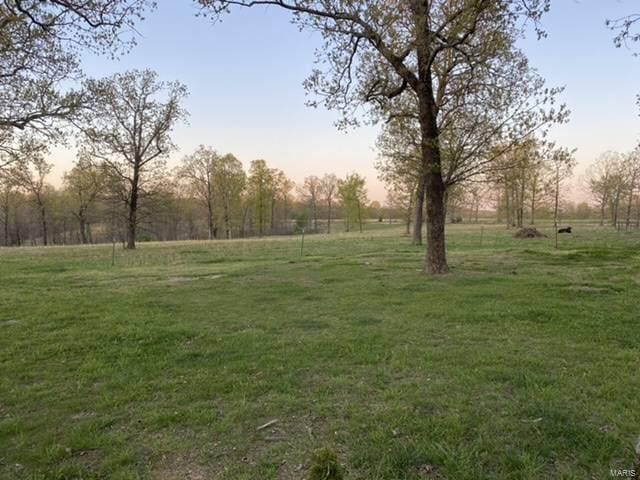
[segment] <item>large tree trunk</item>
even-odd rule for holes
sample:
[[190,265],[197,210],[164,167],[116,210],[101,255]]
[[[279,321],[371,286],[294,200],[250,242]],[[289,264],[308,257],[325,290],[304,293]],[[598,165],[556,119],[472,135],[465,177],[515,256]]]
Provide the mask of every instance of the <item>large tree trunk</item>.
[[431,69],[430,65],[431,47],[430,43],[431,35],[429,28],[427,3],[418,2],[419,16],[423,18],[416,26],[423,31],[419,36],[417,48],[418,80],[417,94],[418,98],[418,113],[421,137],[421,169],[424,179],[427,206],[426,211],[427,235],[427,247],[425,259],[425,271],[430,274],[442,274],[448,272],[445,243],[445,211],[444,197],[446,190],[442,175],[442,167],[440,154],[439,133],[437,122],[437,108],[435,104]]
[[137,215],[139,192],[139,172],[137,168],[135,168],[131,188],[131,192],[129,202],[129,209],[127,221],[127,242],[126,249],[136,249],[136,243]]
[[426,174],[426,189],[427,233],[426,272],[432,274],[440,274],[448,272],[448,267],[446,259],[445,236],[445,219],[446,211],[444,203],[444,194],[446,190],[440,174]]
[[422,227],[424,223],[424,212],[425,190],[425,178],[423,174],[418,180],[415,193],[415,210],[414,219],[413,240],[413,244],[418,245],[422,245]]

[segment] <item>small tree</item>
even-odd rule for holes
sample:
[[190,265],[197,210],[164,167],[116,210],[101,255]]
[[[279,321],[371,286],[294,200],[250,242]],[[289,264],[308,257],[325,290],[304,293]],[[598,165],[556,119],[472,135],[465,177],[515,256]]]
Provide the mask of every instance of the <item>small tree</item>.
[[345,228],[348,233],[352,225],[357,222],[359,227],[360,232],[362,232],[363,218],[362,220],[363,208],[367,201],[367,193],[365,187],[365,178],[355,173],[346,176],[345,180],[340,180],[338,184],[338,195],[341,200],[344,212]]
[[272,223],[273,206],[272,204],[273,200],[274,180],[271,171],[264,160],[255,160],[251,162],[247,184],[247,194],[248,206],[252,212],[252,223],[257,223],[257,231],[260,236],[264,235],[267,231],[267,226]]
[[335,197],[337,193],[338,185],[338,180],[335,174],[326,174],[321,178],[320,190],[327,208],[327,233],[330,234],[331,232],[332,210]]
[[322,184],[320,179],[316,176],[312,175],[305,178],[303,184],[299,189],[300,196],[308,205],[311,212],[311,218],[313,223],[314,231],[318,233],[318,205]]
[[186,183],[187,187],[206,208],[207,214],[208,237],[210,241],[216,237],[217,230],[215,214],[215,204],[216,190],[214,187],[214,174],[219,157],[218,153],[210,147],[200,145],[194,153],[186,156],[182,159],[182,164],[178,171],[178,177]]
[[11,183],[22,189],[30,195],[39,213],[43,245],[47,246],[49,234],[48,229],[48,195],[52,188],[46,182],[46,177],[51,171],[52,165],[45,161],[44,155],[47,151],[46,146],[36,143],[22,145],[20,151],[15,154],[15,159],[8,173]]
[[72,213],[77,222],[82,243],[85,244],[89,243],[88,227],[91,209],[97,201],[105,186],[106,179],[104,173],[104,169],[100,166],[95,164],[89,156],[82,150],[79,154],[78,159],[73,169],[65,174],[64,179],[65,187],[71,199]]
[[576,164],[576,161],[573,155],[575,150],[571,151],[565,148],[556,148],[551,151],[548,161],[551,172],[551,191],[553,196],[554,206],[553,212],[555,235],[555,245],[557,249],[557,241],[559,217],[559,208],[561,195],[560,190],[562,185],[562,181],[570,176]]

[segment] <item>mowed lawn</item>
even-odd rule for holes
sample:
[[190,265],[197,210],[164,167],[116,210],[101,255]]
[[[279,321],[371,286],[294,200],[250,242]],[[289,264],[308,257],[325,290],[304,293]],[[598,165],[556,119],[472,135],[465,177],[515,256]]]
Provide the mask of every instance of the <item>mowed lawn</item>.
[[612,468],[633,468],[640,424],[640,234],[578,225],[573,236],[560,237],[560,249],[554,250],[551,240],[516,240],[501,226],[454,226],[448,227],[450,275],[430,279],[420,272],[424,249],[410,245],[399,228],[374,225],[362,234],[307,235],[301,257],[299,237],[231,241],[141,244],[135,253],[117,249],[115,267],[111,266],[111,246],[0,249],[0,479],[302,479],[307,475],[313,451],[326,446],[336,451],[348,479],[608,479]]

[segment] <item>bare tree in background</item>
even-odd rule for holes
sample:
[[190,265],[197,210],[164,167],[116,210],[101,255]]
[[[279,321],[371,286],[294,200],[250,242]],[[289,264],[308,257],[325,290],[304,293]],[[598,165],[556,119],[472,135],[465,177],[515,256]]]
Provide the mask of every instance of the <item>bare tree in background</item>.
[[640,177],[640,148],[637,148],[627,155],[624,161],[623,169],[625,170],[625,174],[627,191],[627,201],[625,223],[625,230],[629,231],[631,223],[632,210],[634,198],[638,187],[638,181]]
[[210,241],[216,237],[217,230],[214,204],[216,193],[214,186],[214,174],[219,157],[218,153],[213,148],[200,145],[194,153],[186,156],[182,159],[182,164],[178,171],[178,176],[185,181],[188,187],[205,206],[207,210],[207,215],[208,237]]
[[64,185],[71,198],[72,214],[78,223],[78,227],[82,243],[85,244],[89,243],[89,238],[88,233],[91,210],[104,190],[106,181],[104,167],[95,164],[85,151],[81,151],[73,168],[64,175]]
[[313,175],[304,178],[303,184],[299,188],[299,194],[308,204],[311,211],[311,217],[313,224],[314,231],[318,233],[318,207],[321,190],[321,179]]
[[349,232],[354,223],[358,222],[359,232],[363,232],[363,209],[367,202],[367,193],[365,187],[365,178],[356,173],[351,173],[338,182],[338,195],[341,200],[343,211],[343,215],[345,223],[345,230]]
[[169,136],[177,122],[185,119],[187,114],[181,104],[187,95],[186,87],[180,83],[159,81],[156,72],[135,70],[104,79],[86,81],[86,88],[92,99],[92,108],[86,111],[78,123],[84,134],[86,148],[94,158],[100,159],[115,176],[123,180],[127,188],[125,202],[128,210],[127,219],[127,248],[135,249],[138,206],[141,189],[141,183],[146,175],[175,148]]
[[320,190],[327,208],[327,233],[331,234],[331,227],[333,207],[338,187],[338,180],[335,174],[325,174],[321,180]]
[[37,209],[40,217],[41,232],[43,245],[47,247],[49,237],[48,226],[47,195],[51,188],[46,182],[46,177],[51,172],[52,165],[45,161],[45,154],[48,153],[46,146],[37,142],[31,143],[22,143],[20,149],[12,155],[15,159],[8,171],[8,176],[12,184],[30,194]]
[[237,218],[241,209],[241,198],[246,182],[246,175],[243,169],[242,164],[234,155],[229,153],[219,158],[215,165],[214,174],[214,182],[217,186],[216,192],[218,197],[218,203],[222,211],[222,218],[224,225],[226,239],[231,239],[232,235],[233,227],[237,222]]
[[571,151],[565,148],[554,148],[550,153],[548,164],[552,173],[551,184],[551,190],[553,197],[553,212],[555,235],[555,246],[558,246],[557,240],[558,230],[558,226],[560,215],[560,205],[562,181],[570,176],[576,164],[574,156],[575,150]]

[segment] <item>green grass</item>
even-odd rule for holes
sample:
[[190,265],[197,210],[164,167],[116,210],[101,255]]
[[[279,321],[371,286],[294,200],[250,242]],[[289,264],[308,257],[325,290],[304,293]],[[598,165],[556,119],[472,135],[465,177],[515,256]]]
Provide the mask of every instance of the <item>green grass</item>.
[[307,476],[313,452],[326,446],[337,453],[347,479],[608,479],[610,468],[631,468],[640,427],[640,322],[640,236],[581,226],[574,236],[561,237],[559,250],[552,249],[552,240],[515,240],[501,227],[453,226],[448,229],[451,275],[428,279],[420,271],[424,249],[409,245],[398,229],[380,226],[363,234],[307,236],[301,258],[299,238],[153,244],[142,244],[135,253],[118,249],[114,268],[109,246],[0,249],[0,479],[298,479]]

